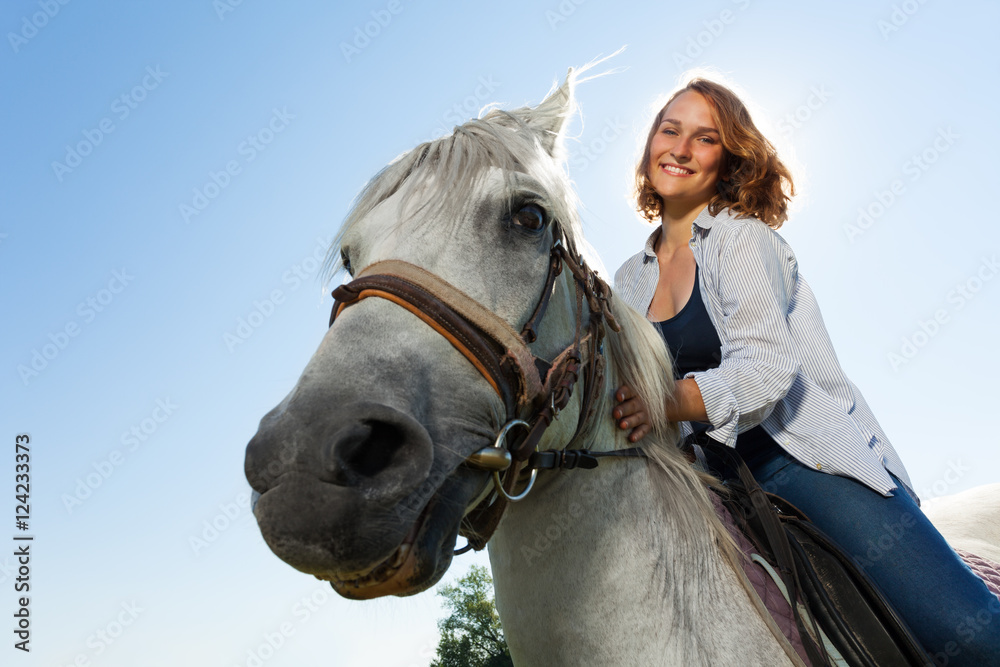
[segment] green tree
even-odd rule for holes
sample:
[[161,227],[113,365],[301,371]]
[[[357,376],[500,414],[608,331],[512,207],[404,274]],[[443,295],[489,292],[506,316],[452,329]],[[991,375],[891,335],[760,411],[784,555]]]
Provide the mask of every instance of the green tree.
[[468,574],[458,580],[456,584],[443,586],[439,592],[451,614],[438,622],[441,637],[437,650],[437,658],[431,663],[431,667],[514,667],[512,662],[492,596],[492,580],[486,568],[481,566],[472,566]]

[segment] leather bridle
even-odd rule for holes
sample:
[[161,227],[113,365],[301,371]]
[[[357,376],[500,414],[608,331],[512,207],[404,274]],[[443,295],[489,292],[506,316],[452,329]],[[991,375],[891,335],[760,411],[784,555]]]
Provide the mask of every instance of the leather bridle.
[[[569,449],[590,420],[602,386],[605,362],[603,353],[604,325],[616,332],[621,331],[610,309],[611,289],[580,257],[564,245],[557,226],[545,284],[537,306],[519,334],[509,323],[448,282],[418,266],[399,260],[385,260],[368,266],[356,279],[335,289],[330,326],[343,309],[373,295],[390,301],[413,313],[450,342],[483,375],[504,403],[507,420],[493,444],[469,456],[463,465],[492,472],[495,491],[466,514],[460,531],[470,543],[457,554],[472,548],[480,551],[495,531],[507,503],[523,499],[532,488],[539,469],[572,468],[594,468],[603,456],[645,456],[638,448],[605,452]],[[564,264],[573,275],[576,290],[576,323],[573,341],[551,362],[532,355],[531,348]],[[583,395],[576,432],[561,450],[536,451],[546,429],[568,403],[581,371],[583,375]],[[514,495],[521,473],[531,471],[526,488]],[[584,327],[584,301],[590,314]],[[510,437],[515,430],[521,433],[519,439]]]

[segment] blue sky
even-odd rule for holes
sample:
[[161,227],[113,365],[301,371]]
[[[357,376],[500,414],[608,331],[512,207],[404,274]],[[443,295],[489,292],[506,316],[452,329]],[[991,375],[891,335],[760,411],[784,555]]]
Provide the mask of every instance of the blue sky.
[[[270,555],[245,508],[244,449],[260,417],[288,392],[325,332],[331,298],[321,290],[317,262],[364,181],[390,160],[495,102],[508,107],[538,102],[567,69],[628,46],[606,66],[622,70],[579,87],[582,114],[571,130],[569,172],[579,192],[587,237],[612,272],[649,234],[628,203],[628,176],[653,109],[689,67],[713,68],[746,93],[759,122],[796,170],[800,193],[784,234],[818,297],[843,366],[867,398],[925,498],[998,480],[995,428],[1000,232],[992,214],[999,52],[993,32],[1000,8],[987,2],[839,2],[604,3],[596,0],[490,3],[359,2],[346,6],[315,2],[92,3],[18,0],[0,8],[3,131],[0,135],[0,262],[6,330],[0,387],[4,408],[0,485],[13,523],[14,437],[31,435],[32,653],[17,660],[28,665],[247,665],[263,645],[279,644],[262,664],[411,667],[429,664],[442,612],[434,593],[362,604],[343,601]],[[10,557],[0,556],[0,610],[14,608]],[[458,559],[446,582],[486,559],[481,555]]]

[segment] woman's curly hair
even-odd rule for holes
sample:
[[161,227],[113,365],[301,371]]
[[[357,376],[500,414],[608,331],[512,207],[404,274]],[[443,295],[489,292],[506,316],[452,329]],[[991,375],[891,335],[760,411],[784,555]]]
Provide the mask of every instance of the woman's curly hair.
[[696,78],[673,94],[655,118],[648,135],[642,157],[636,166],[635,179],[636,206],[639,213],[650,222],[658,223],[662,213],[662,198],[652,187],[648,175],[651,143],[667,107],[680,94],[690,91],[699,92],[708,103],[719,130],[723,151],[723,160],[716,194],[708,203],[709,212],[714,216],[725,207],[742,216],[753,216],[777,230],[787,218],[787,205],[795,190],[790,172],[780,160],[774,147],[755,126],[743,102],[728,88],[708,79]]

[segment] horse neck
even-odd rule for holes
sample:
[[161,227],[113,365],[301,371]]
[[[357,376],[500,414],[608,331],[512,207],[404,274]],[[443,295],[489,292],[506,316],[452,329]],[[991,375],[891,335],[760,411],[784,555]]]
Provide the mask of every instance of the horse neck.
[[[681,485],[653,464],[638,458],[603,459],[598,469],[565,471],[543,475],[527,500],[511,506],[490,544],[490,557],[494,575],[497,605],[511,651],[517,665],[716,664],[788,664],[788,658],[764,625],[706,524],[692,531],[692,517],[700,516],[699,500],[680,490]],[[619,448],[629,445],[610,419],[593,433],[593,444],[617,441]]]

